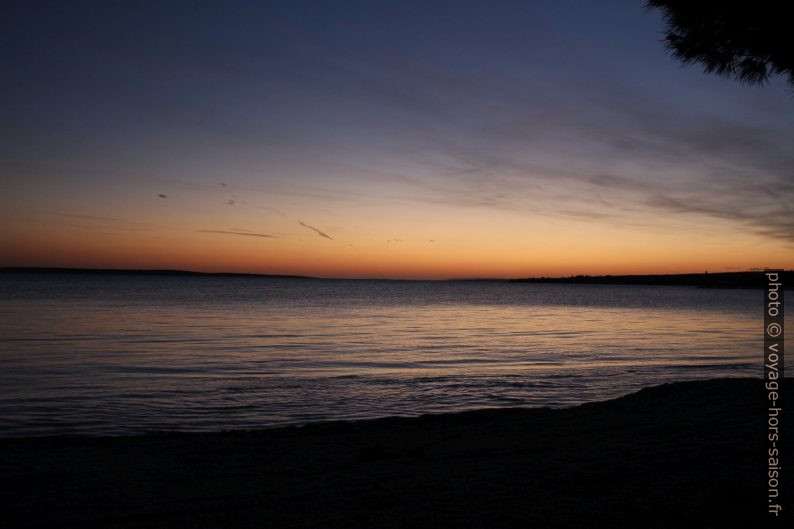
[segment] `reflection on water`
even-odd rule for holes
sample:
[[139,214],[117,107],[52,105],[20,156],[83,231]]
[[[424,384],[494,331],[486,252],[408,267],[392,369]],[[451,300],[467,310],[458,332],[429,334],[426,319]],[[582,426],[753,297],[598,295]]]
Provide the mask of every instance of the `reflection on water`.
[[114,434],[155,430],[204,430],[265,427],[321,420],[416,414],[501,406],[561,406],[613,397],[650,385],[673,380],[761,375],[762,294],[754,291],[710,290],[679,287],[567,286],[475,282],[414,282],[184,277],[150,277],[0,274],[0,436],[64,433]]

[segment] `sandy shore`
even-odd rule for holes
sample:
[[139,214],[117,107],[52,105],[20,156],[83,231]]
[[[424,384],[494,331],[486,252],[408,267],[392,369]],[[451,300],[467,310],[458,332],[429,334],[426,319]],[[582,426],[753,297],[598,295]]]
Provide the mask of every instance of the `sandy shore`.
[[[658,386],[619,399],[561,410],[539,409],[491,410],[413,418],[331,423],[264,431],[199,434],[168,434],[115,438],[60,437],[0,440],[0,492],[3,527],[218,527],[372,528],[645,527],[762,527],[767,517],[765,395],[761,380],[735,379]],[[794,414],[785,424],[784,439],[791,439]],[[785,402],[794,403],[789,382]],[[782,494],[794,497],[794,488]]]

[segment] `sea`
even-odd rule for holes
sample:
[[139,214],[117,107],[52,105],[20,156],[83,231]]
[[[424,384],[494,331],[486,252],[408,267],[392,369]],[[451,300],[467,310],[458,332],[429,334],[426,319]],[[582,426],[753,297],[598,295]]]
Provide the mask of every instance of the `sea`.
[[121,435],[169,431],[210,431],[268,428],[332,420],[352,420],[505,407],[565,407],[613,398],[650,386],[676,381],[763,375],[763,291],[662,286],[566,285],[479,281],[411,281],[197,276],[0,273],[0,437],[67,435]]

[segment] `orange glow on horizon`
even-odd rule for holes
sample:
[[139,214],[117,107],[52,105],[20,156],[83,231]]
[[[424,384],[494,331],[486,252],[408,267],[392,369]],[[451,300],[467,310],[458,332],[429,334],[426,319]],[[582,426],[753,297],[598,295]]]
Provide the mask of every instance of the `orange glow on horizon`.
[[758,249],[747,253],[747,242],[737,237],[704,245],[697,239],[690,241],[659,233],[656,237],[641,237],[627,232],[621,240],[610,233],[603,234],[601,239],[571,237],[567,243],[545,240],[540,250],[530,241],[491,240],[474,236],[468,244],[463,240],[432,240],[417,236],[396,241],[366,237],[351,238],[352,242],[300,234],[295,241],[287,237],[276,239],[194,232],[114,233],[64,227],[59,230],[39,230],[29,227],[3,234],[4,266],[40,266],[141,269],[176,269],[206,272],[231,272],[349,278],[441,279],[454,278],[507,278],[578,275],[680,273],[728,271],[766,266],[793,267],[792,252],[773,243],[753,242]]

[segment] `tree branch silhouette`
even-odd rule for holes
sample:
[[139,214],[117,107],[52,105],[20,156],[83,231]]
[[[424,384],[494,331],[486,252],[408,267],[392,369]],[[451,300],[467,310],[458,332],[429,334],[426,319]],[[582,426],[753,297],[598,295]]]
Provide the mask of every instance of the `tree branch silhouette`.
[[647,7],[661,9],[667,26],[664,40],[672,55],[685,64],[701,63],[705,71],[752,85],[763,85],[776,75],[786,76],[790,85],[794,88],[794,46],[791,39],[792,23],[786,12],[786,3],[781,1],[761,0],[732,2],[709,0],[647,0]]

